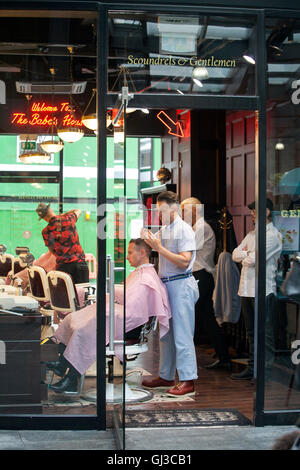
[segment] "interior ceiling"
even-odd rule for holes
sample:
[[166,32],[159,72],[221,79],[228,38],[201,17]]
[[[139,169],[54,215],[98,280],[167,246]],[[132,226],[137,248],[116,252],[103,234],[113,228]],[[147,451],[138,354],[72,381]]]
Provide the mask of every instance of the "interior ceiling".
[[[109,90],[117,94],[126,81],[130,92],[170,92],[197,93],[245,94],[254,94],[254,66],[244,62],[242,55],[253,48],[256,38],[255,28],[251,19],[227,17],[199,17],[196,22],[185,17],[186,25],[180,17],[170,26],[168,19],[152,14],[129,12],[125,15],[119,11],[109,15],[109,49],[108,72]],[[5,81],[7,103],[25,102],[25,97],[16,91],[15,81],[36,82],[51,82],[50,68],[55,68],[55,82],[87,81],[86,93],[75,97],[79,107],[83,110],[90,98],[92,89],[96,87],[97,51],[96,24],[94,13],[73,12],[61,12],[53,17],[55,12],[21,12],[9,18],[3,10],[0,16],[0,80]],[[280,21],[268,18],[266,38],[268,61],[269,98],[288,102],[283,115],[285,119],[292,115],[294,119],[299,115],[298,109],[290,107],[291,83],[300,76],[300,21]],[[206,58],[212,55],[216,58],[235,58],[239,66],[229,70],[219,67],[209,68],[209,78],[205,81],[203,89],[196,89],[191,80],[192,66],[183,67],[163,65],[128,66],[128,56],[154,58],[162,55],[162,37],[166,34],[179,38],[195,40],[195,50],[193,54],[200,58]],[[192,56],[188,50],[185,54],[165,52],[167,56],[171,55],[177,58]],[[72,68],[69,50],[72,46]],[[164,33],[164,20],[168,26]]]

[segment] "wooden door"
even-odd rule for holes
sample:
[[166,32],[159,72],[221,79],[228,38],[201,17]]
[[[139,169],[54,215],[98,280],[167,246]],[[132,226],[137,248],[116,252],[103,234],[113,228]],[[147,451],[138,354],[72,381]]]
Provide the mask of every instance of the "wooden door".
[[255,111],[238,111],[240,112],[228,113],[226,117],[226,191],[227,207],[232,215],[236,237],[239,244],[247,233],[254,228],[251,221],[250,212],[247,206],[255,199]]

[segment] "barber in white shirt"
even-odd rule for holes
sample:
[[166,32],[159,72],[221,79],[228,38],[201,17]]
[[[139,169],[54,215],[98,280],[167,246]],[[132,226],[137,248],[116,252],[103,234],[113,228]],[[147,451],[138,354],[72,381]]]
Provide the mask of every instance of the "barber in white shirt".
[[[178,202],[176,194],[170,191],[166,191],[159,194],[157,198],[157,207],[161,217],[163,227],[160,231],[158,238],[150,231],[142,230],[141,236],[159,255],[159,274],[167,289],[170,303],[172,318],[169,323],[170,327],[169,331],[160,342],[160,350],[161,356],[159,376],[152,379],[144,379],[142,384],[150,389],[168,387],[167,394],[173,396],[191,395],[195,393],[194,382],[197,378],[197,363],[195,349],[193,340],[195,319],[195,305],[199,296],[197,284],[192,274],[192,270],[195,258],[195,235],[190,225],[183,221],[178,213]],[[177,368],[179,382],[176,386],[174,381]]]
[[[232,374],[231,378],[237,380],[241,379],[245,380],[249,380],[253,378],[254,363],[254,308],[255,286],[255,230],[249,232],[239,246],[233,251],[232,255],[233,261],[242,263],[242,269],[238,294],[242,297],[242,309],[245,321],[249,345],[249,361],[247,369],[238,374]],[[267,305],[265,327],[265,335],[266,357],[265,361],[266,373],[266,378],[269,379],[274,357],[274,335],[272,318],[276,307],[276,280],[277,264],[282,248],[282,237],[271,221],[272,217],[273,204],[271,200],[267,198],[267,204],[266,249],[266,299]],[[255,224],[256,213],[255,210],[255,201],[248,206],[250,210],[253,223]]]
[[218,359],[205,367],[208,369],[231,369],[231,364],[226,336],[223,328],[217,323],[213,306],[212,296],[213,294],[216,271],[214,260],[216,241],[215,235],[211,227],[204,219],[204,207],[197,198],[191,197],[181,202],[182,218],[192,226],[195,233],[196,243],[196,258],[193,267],[193,275],[198,282],[199,294],[199,298],[195,307],[195,333],[194,338],[195,344],[199,344],[199,338],[201,330],[207,333],[212,342]]

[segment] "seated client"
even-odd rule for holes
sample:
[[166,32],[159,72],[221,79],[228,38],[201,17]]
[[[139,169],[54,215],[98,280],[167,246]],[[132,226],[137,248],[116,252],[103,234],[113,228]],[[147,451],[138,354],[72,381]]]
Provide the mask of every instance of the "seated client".
[[[37,259],[33,261],[33,265],[41,267],[48,273],[50,271],[55,270],[56,266],[56,259],[54,255],[48,252],[43,254]],[[14,280],[11,280],[10,275],[8,275],[6,280],[6,284],[11,284],[17,287],[19,278],[22,281],[21,286],[22,290],[25,292],[28,287],[29,283],[28,274],[28,268],[25,268],[17,273]]]
[[[127,259],[131,266],[137,268],[126,278],[126,311],[125,332],[131,332],[132,339],[132,331],[137,329],[146,323],[151,316],[156,316],[160,324],[160,336],[162,337],[169,331],[169,319],[171,315],[170,307],[166,288],[158,276],[152,264],[149,264],[149,257],[152,249],[140,238],[129,241]],[[63,379],[49,388],[58,393],[68,391],[76,391],[78,386],[78,379],[96,360],[96,303],[71,313],[64,319],[55,333],[51,338],[52,342],[59,343],[59,361],[47,363],[47,367]],[[123,286],[115,286],[115,339],[123,339],[123,301],[124,297]],[[106,300],[106,314],[108,317],[108,302],[109,298],[107,293]],[[108,341],[108,321],[106,321],[106,344]],[[140,336],[138,329],[136,337]]]

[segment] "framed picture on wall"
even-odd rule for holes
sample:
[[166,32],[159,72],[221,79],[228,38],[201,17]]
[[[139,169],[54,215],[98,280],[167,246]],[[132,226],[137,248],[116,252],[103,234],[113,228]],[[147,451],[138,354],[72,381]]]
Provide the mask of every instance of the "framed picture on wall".
[[282,244],[283,242],[282,250],[288,252],[300,251],[300,239],[299,235],[300,223],[300,217],[283,217],[279,211],[274,211],[273,216],[273,221],[274,225],[279,231],[282,235]]

